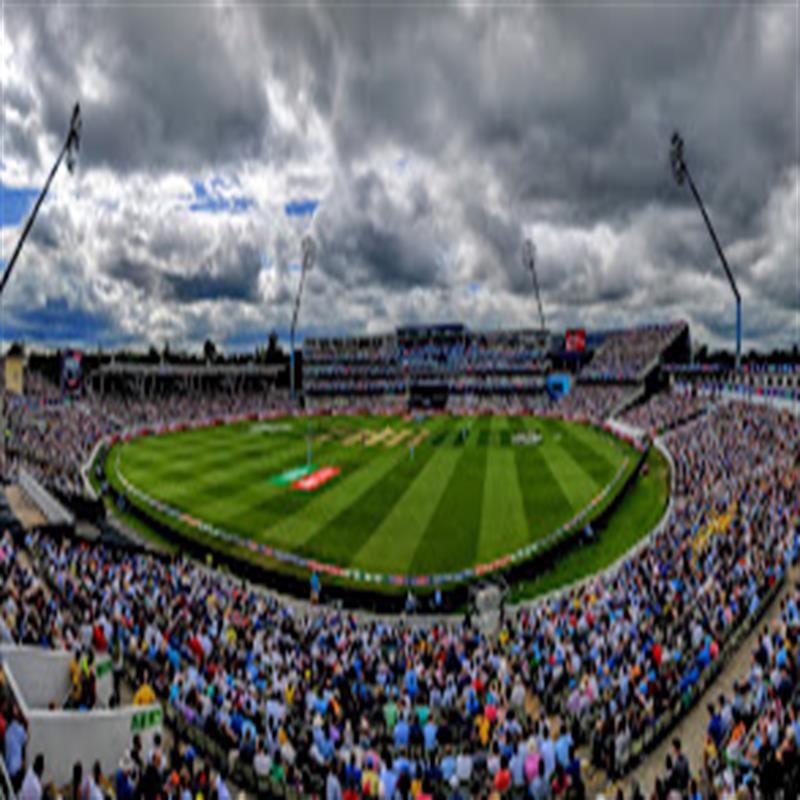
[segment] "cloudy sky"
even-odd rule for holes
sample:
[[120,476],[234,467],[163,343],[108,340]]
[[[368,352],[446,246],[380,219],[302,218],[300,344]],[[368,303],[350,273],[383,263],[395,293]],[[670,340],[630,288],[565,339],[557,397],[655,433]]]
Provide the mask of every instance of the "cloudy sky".
[[0,336],[57,343],[194,346],[209,335],[229,349],[250,348],[274,328],[287,337],[303,234],[315,236],[319,250],[301,314],[301,335],[387,331],[398,323],[456,321],[487,327],[534,324],[536,307],[520,255],[525,236],[534,239],[545,311],[553,330],[579,324],[592,328],[684,318],[692,322],[694,339],[716,345],[732,343],[734,308],[724,276],[691,195],[672,181],[668,158],[669,135],[676,126],[685,137],[687,158],[744,295],[745,347],[785,346],[798,342],[800,189],[800,11],[790,3],[627,3],[523,7],[513,4],[369,3],[224,6],[215,3],[2,5],[2,248],[8,259],[26,214],[60,147],[76,98],[83,110],[83,137],[78,170],[58,174],[0,308]]

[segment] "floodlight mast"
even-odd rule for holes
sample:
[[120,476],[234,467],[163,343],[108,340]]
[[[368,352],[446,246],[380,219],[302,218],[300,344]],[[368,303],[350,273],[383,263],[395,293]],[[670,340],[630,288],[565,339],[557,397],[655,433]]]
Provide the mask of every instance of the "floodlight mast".
[[[80,145],[80,136],[82,123],[79,103],[76,103],[73,109],[68,132],[64,143],[34,206],[26,221],[25,225],[0,280],[0,300],[13,271],[24,244],[33,225],[39,210],[47,194],[52,181],[55,176],[62,161],[66,154],[67,160],[67,167],[71,174],[74,170],[76,155]],[[6,459],[6,426],[5,399],[0,391],[0,471],[5,471]]]
[[290,375],[291,397],[292,403],[296,401],[295,356],[295,335],[304,285],[307,273],[313,266],[316,256],[316,244],[310,236],[305,236],[302,241],[302,259],[300,280],[294,306],[290,334]]
[[530,273],[532,277],[533,285],[538,307],[541,330],[546,330],[546,325],[541,298],[537,274],[535,265],[537,252],[535,244],[529,239],[526,238],[523,249],[523,264]]
[[670,158],[672,172],[677,184],[681,186],[687,181],[704,220],[734,295],[736,303],[736,354],[735,365],[737,372],[741,365],[741,340],[742,330],[741,307],[741,296],[721,246],[701,198],[692,178],[684,157],[684,141],[676,130],[671,137]]
[[0,297],[1,297],[25,242],[52,182],[64,157],[67,156],[67,167],[71,174],[74,170],[76,155],[80,145],[80,138],[82,122],[80,112],[80,105],[76,103],[73,110],[69,129],[64,143],[34,206],[27,220],[13,252],[0,281]]

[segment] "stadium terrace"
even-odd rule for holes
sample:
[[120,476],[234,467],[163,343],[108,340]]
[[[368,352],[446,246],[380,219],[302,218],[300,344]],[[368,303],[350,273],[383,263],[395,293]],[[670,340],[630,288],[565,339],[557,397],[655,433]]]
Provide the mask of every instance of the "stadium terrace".
[[[149,713],[119,751],[96,759],[87,751],[73,780],[118,795],[245,790],[259,795],[306,797],[341,789],[355,796],[582,796],[619,785],[628,797],[642,796],[631,778],[699,699],[793,575],[800,545],[796,414],[780,403],[797,397],[793,371],[780,370],[781,397],[759,389],[758,375],[772,382],[776,372],[751,370],[744,378],[677,367],[688,348],[688,328],[684,323],[584,335],[585,350],[570,353],[563,339],[538,330],[471,332],[462,326],[407,327],[387,336],[306,340],[303,350],[304,413],[294,407],[276,372],[93,366],[85,354],[77,392],[66,392],[41,369],[27,371],[23,394],[6,393],[7,418],[5,530],[0,543],[0,653],[31,645],[63,653],[74,665],[64,714],[126,713],[125,697],[163,709],[163,718]],[[453,594],[461,608],[448,614],[450,594],[424,581],[398,582],[379,616],[341,606],[370,596],[336,581],[345,571],[328,570],[323,553],[335,553],[319,533],[303,551],[306,579],[245,567],[265,549],[202,535],[204,522],[184,512],[181,524],[156,526],[161,538],[143,538],[135,484],[119,492],[113,466],[129,447],[147,446],[142,462],[152,471],[163,459],[178,492],[182,460],[203,458],[186,437],[195,437],[218,461],[242,439],[244,452],[282,464],[308,449],[315,464],[272,484],[260,507],[289,508],[300,532],[306,503],[322,512],[349,481],[381,470],[406,493],[416,494],[427,463],[500,458],[518,463],[572,464],[608,443],[637,463],[615,507],[589,524],[566,525],[564,541],[546,557],[574,581],[552,594],[525,593],[554,568],[534,560],[523,574],[503,558],[491,566],[507,578]],[[799,764],[790,710],[796,704],[800,623],[793,593],[754,654],[754,666],[728,694],[709,698],[707,741],[702,758],[676,746],[654,790],[720,794],[756,784],[770,791],[794,785]],[[12,671],[0,687],[7,779],[15,787],[50,778],[69,785],[72,764],[57,765],[58,746],[46,746]],[[616,561],[609,549],[603,569],[567,571],[613,544],[628,504],[657,473],[668,476],[669,502]],[[27,737],[46,750],[44,768],[14,755]],[[354,453],[309,492],[328,453]],[[184,546],[186,518],[200,531],[193,547]],[[288,599],[274,588],[304,592],[313,603]],[[67,511],[71,522],[48,523],[55,506]],[[208,464],[203,491],[219,498]],[[243,493],[248,479],[242,478],[225,491]]]

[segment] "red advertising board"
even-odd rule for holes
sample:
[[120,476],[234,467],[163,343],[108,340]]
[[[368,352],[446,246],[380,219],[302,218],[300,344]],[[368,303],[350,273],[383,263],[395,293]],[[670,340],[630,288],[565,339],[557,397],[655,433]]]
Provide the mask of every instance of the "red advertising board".
[[584,352],[586,345],[586,333],[585,329],[568,329],[565,334],[565,351],[568,352],[580,353]]
[[340,473],[340,468],[333,466],[324,466],[296,481],[292,485],[293,489],[304,491],[314,491],[335,477]]

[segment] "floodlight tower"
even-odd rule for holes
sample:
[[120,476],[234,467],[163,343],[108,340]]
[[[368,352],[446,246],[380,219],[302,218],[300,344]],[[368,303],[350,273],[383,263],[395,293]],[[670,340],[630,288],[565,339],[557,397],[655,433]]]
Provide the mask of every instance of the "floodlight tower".
[[80,112],[80,107],[77,102],[74,107],[67,136],[42,190],[27,220],[17,243],[0,281],[0,297],[1,297],[14,268],[16,262],[52,182],[64,157],[66,156],[68,169],[71,174],[74,170],[77,152],[79,148],[82,122]]
[[[76,103],[73,110],[68,131],[64,143],[21,233],[13,252],[0,279],[0,302],[7,283],[10,278],[21,251],[47,193],[62,161],[66,155],[68,171],[73,173],[80,142],[81,123],[80,106]],[[6,431],[5,398],[0,392],[0,463],[5,471],[6,449]]]
[[684,157],[684,141],[676,130],[671,137],[670,159],[673,175],[679,187],[687,181],[704,220],[728,280],[736,301],[736,370],[740,370],[741,360],[741,296],[723,251],[700,196],[692,178]]
[[535,244],[530,239],[526,239],[524,243],[523,252],[523,265],[531,274],[534,290],[538,306],[538,310],[541,330],[546,330],[546,325],[541,298],[537,274],[535,265],[537,252]]
[[313,266],[316,256],[316,245],[313,239],[309,236],[305,236],[302,241],[301,245],[302,249],[302,260],[300,281],[295,301],[291,325],[290,338],[290,375],[291,397],[293,403],[296,399],[295,380],[295,334],[305,280],[308,272]]

